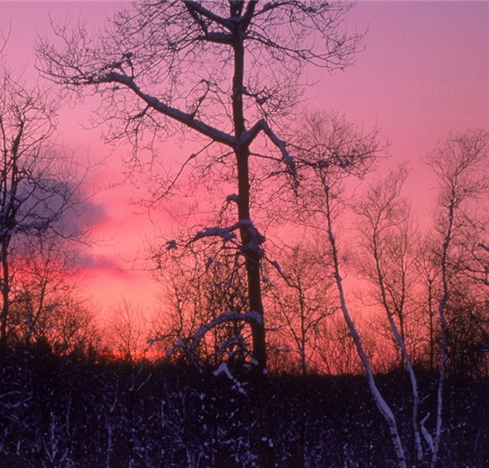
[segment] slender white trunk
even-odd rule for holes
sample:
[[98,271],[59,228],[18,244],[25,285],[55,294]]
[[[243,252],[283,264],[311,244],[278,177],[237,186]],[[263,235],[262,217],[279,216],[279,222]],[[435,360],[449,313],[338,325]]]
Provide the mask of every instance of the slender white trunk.
[[373,240],[373,253],[375,261],[377,277],[377,281],[380,289],[383,307],[385,309],[392,333],[401,351],[403,359],[406,364],[406,368],[410,379],[412,398],[412,422],[416,459],[420,463],[423,459],[423,454],[419,427],[418,422],[419,395],[416,376],[403,338],[395,322],[392,310],[387,299],[387,295],[386,290],[383,273],[380,260],[380,255],[378,247],[378,240],[376,231],[374,229]]
[[376,384],[373,372],[369,361],[364,349],[359,335],[349,312],[343,287],[339,264],[339,256],[333,229],[333,221],[331,213],[330,198],[330,188],[324,183],[324,187],[326,206],[327,230],[332,253],[335,279],[339,295],[340,303],[342,312],[354,342],[358,354],[362,362],[366,374],[369,387],[378,408],[388,425],[391,441],[396,455],[398,468],[407,468],[403,445],[399,435],[396,419],[390,407],[383,397]]
[[447,323],[445,311],[449,293],[448,276],[448,251],[450,246],[454,223],[455,211],[455,196],[453,196],[448,209],[448,224],[445,239],[443,244],[442,259],[442,277],[443,293],[440,301],[438,310],[439,314],[441,339],[441,354],[439,378],[438,382],[437,393],[436,424],[433,442],[433,448],[431,464],[431,468],[435,467],[437,463],[443,424],[443,419],[442,415],[443,405],[444,383],[446,370],[447,354],[446,331]]

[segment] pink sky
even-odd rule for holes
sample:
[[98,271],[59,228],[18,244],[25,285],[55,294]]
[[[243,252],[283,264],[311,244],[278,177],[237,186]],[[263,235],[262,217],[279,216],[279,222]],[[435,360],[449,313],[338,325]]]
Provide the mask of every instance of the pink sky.
[[[392,159],[384,164],[391,166],[397,162],[408,161],[412,170],[408,183],[409,192],[421,216],[431,208],[433,182],[420,159],[452,131],[462,131],[472,127],[487,127],[489,110],[489,2],[427,2],[367,1],[361,0],[350,13],[347,24],[353,30],[369,30],[363,42],[367,50],[358,55],[357,63],[346,71],[322,76],[315,72],[319,83],[307,91],[311,106],[346,113],[349,119],[367,128],[377,126],[391,145]],[[58,141],[75,153],[76,157],[96,162],[105,161],[90,175],[87,191],[93,194],[90,207],[94,228],[92,236],[93,246],[86,251],[86,274],[89,294],[104,310],[120,303],[123,298],[146,310],[155,309],[157,289],[146,274],[137,271],[138,263],[134,258],[144,255],[148,240],[155,234],[155,227],[139,207],[130,203],[134,193],[130,186],[110,188],[111,183],[119,180],[121,156],[127,155],[129,150],[123,147],[115,148],[104,145],[100,137],[100,129],[83,130],[79,123],[87,124],[90,108],[97,104],[94,100],[73,109],[65,106],[61,110]],[[23,69],[27,81],[36,80],[34,48],[36,34],[49,35],[49,15],[58,20],[82,18],[91,28],[103,26],[104,18],[128,2],[7,2],[0,0],[0,30],[5,35],[10,31],[9,43],[4,53],[4,60],[10,68]],[[159,228],[171,228],[169,218],[166,214],[160,218]]]

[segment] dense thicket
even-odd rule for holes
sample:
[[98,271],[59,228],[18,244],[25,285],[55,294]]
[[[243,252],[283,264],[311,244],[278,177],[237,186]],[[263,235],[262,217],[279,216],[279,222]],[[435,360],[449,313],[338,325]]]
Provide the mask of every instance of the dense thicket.
[[[0,468],[77,467],[212,467],[241,468],[257,466],[256,411],[249,396],[252,390],[245,373],[221,367],[221,372],[191,368],[183,364],[141,363],[57,356],[40,346],[27,349],[12,349],[0,359]],[[277,467],[386,467],[396,465],[394,454],[386,440],[388,436],[385,424],[378,413],[362,376],[301,376],[286,374],[268,376],[266,388],[270,426],[270,442]],[[489,404],[487,400],[488,380],[448,379],[446,388],[445,425],[439,466],[486,467],[489,462]],[[399,418],[400,431],[408,438],[410,429],[409,413],[404,410],[410,403],[408,376],[399,371],[378,377],[378,382]],[[420,378],[423,414],[435,411],[436,376],[425,374]]]

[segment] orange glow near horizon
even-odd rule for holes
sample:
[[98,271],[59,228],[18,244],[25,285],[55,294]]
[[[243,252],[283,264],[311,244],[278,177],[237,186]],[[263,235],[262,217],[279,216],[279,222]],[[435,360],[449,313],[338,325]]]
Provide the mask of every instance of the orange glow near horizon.
[[[318,83],[307,90],[307,105],[345,113],[349,119],[366,129],[379,128],[381,138],[390,141],[391,160],[384,162],[381,170],[406,160],[412,172],[405,188],[420,219],[429,217],[434,195],[432,178],[421,159],[450,133],[477,127],[487,127],[489,103],[489,37],[486,30],[489,20],[489,2],[380,2],[360,1],[349,14],[346,26],[353,31],[368,30],[363,42],[366,49],[358,54],[357,63],[347,70],[330,75],[319,71],[310,71],[310,79]],[[161,232],[169,232],[173,229],[171,216],[163,210],[149,219],[143,209],[132,203],[139,193],[129,184],[117,185],[123,178],[122,160],[132,151],[128,145],[113,147],[103,144],[100,128],[84,130],[80,124],[87,126],[96,100],[91,98],[84,103],[61,106],[58,130],[60,146],[72,151],[80,161],[88,161],[95,166],[87,178],[86,192],[89,196],[92,228],[90,243],[83,254],[88,296],[105,312],[125,300],[150,313],[159,309],[158,288],[149,274],[141,271],[148,244]],[[27,83],[36,83],[34,43],[37,35],[50,37],[49,15],[55,20],[71,19],[74,25],[79,18],[94,30],[103,26],[105,17],[109,17],[122,6],[131,6],[126,2],[0,2],[0,33],[9,38],[3,54],[3,60],[9,69],[22,70]],[[178,146],[172,146],[170,151],[178,160]]]

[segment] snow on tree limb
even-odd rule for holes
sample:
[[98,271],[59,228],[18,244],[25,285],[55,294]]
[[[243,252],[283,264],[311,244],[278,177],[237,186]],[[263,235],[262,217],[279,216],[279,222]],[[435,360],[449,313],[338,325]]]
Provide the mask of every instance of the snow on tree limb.
[[264,119],[260,119],[252,128],[242,134],[240,141],[240,144],[249,145],[262,130],[265,133],[273,144],[280,150],[283,160],[287,168],[287,173],[294,179],[294,185],[299,186],[299,181],[297,177],[297,171],[295,159],[291,156],[286,147],[287,143],[276,135]]
[[228,367],[226,362],[222,362],[219,366],[213,373],[214,376],[217,377],[221,374],[225,374],[227,378],[232,381],[239,393],[243,394],[243,395],[247,396],[247,394],[243,387],[243,386],[232,374]]
[[244,253],[255,252],[261,257],[263,257],[265,253],[263,249],[259,246],[267,240],[258,230],[250,219],[241,219],[239,223],[240,228],[245,229],[247,236],[246,235],[247,241],[242,247]]
[[244,313],[237,311],[228,311],[221,314],[206,324],[200,326],[198,330],[192,335],[191,339],[192,343],[189,348],[190,350],[194,350],[200,342],[205,334],[213,328],[223,323],[237,321],[243,321],[247,323],[253,323],[262,324],[262,317],[256,311],[248,311]]
[[[205,238],[212,237],[221,237],[225,242],[237,239],[237,235],[235,231],[239,229],[244,230],[246,233],[247,243],[241,246],[243,253],[245,253],[253,251],[257,253],[261,256],[263,256],[265,251],[259,246],[267,240],[258,230],[250,219],[242,219],[238,222],[228,227],[222,227],[216,226],[210,227],[206,227],[200,231],[189,241],[192,242]],[[173,245],[169,245],[166,249],[175,248]]]
[[158,112],[179,122],[190,128],[191,128],[217,142],[222,143],[230,147],[235,148],[238,142],[236,138],[195,118],[193,113],[184,112],[163,102],[157,98],[142,91],[131,76],[111,70],[110,72],[99,76],[88,76],[85,80],[85,84],[119,83],[125,86],[131,90],[149,106]]
[[197,234],[192,238],[191,242],[205,238],[210,237],[220,237],[225,241],[229,241],[233,240],[237,238],[235,231],[239,228],[239,223],[235,223],[235,224],[231,226],[226,228],[222,228],[217,226],[211,227],[206,227],[202,230],[197,232]]

